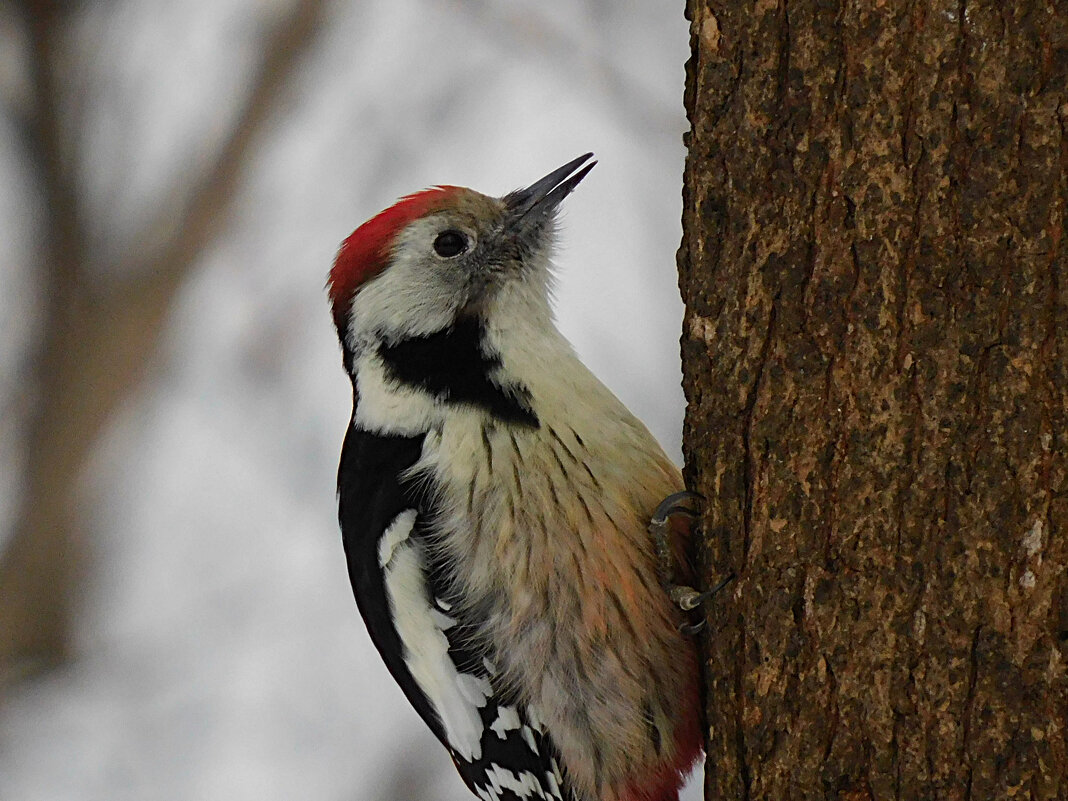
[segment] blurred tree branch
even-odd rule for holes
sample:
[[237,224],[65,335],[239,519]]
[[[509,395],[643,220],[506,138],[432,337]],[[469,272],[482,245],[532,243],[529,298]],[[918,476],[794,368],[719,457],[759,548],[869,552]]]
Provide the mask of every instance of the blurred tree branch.
[[25,437],[25,480],[10,539],[0,561],[0,684],[70,658],[72,614],[84,558],[77,513],[79,477],[93,445],[113,413],[136,388],[157,345],[168,310],[193,265],[227,223],[242,175],[271,116],[277,99],[315,40],[324,15],[325,0],[296,0],[264,42],[264,56],[232,131],[191,191],[176,187],[156,218],[135,238],[116,280],[102,280],[93,273],[76,176],[79,154],[70,143],[81,140],[64,129],[63,101],[62,42],[68,20],[66,5],[52,0],[34,0],[20,5],[30,42],[32,105],[25,134],[45,205],[40,274],[44,324],[27,391],[35,395]]
[[642,85],[621,68],[621,62],[611,57],[582,35],[581,31],[572,32],[535,5],[511,6],[486,0],[454,0],[455,7],[466,10],[471,21],[489,32],[487,39],[512,52],[528,52],[532,58],[555,65],[567,71],[592,71],[601,77],[605,94],[610,98],[612,111],[630,127],[651,140],[667,125],[673,126],[678,118],[678,107]]

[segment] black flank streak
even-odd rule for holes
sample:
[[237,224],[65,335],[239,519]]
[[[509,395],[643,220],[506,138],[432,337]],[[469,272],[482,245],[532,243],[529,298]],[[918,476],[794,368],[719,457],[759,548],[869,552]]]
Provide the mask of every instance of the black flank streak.
[[[574,537],[574,541],[578,546],[580,552],[583,559],[588,558],[588,554],[587,543],[580,533]],[[584,572],[580,572],[576,575],[584,575]]]
[[487,470],[491,475],[493,471],[493,461],[492,446],[489,439],[489,434],[487,428],[483,427],[481,432],[483,445],[486,453],[487,463]]
[[583,460],[582,464],[590,478],[594,486],[598,491],[602,490],[601,484],[596,477],[587,463]]
[[621,530],[625,530],[613,517],[606,504],[603,508],[603,510],[610,523],[617,529]]
[[550,428],[549,431],[552,437],[561,447],[570,459],[575,462],[578,461],[574,455],[554,429]]
[[539,422],[532,409],[529,389],[520,385],[501,386],[491,378],[501,365],[500,355],[487,350],[482,322],[473,316],[458,319],[452,327],[424,336],[408,338],[392,344],[381,344],[379,352],[393,378],[403,383],[423,389],[443,401],[472,405],[482,408],[500,420],[538,428]]
[[633,626],[630,616],[627,612],[618,596],[613,592],[609,592],[608,595],[610,601],[615,608],[621,623],[626,630],[629,636],[633,639],[637,639],[637,634]]
[[561,508],[560,500],[556,490],[555,485],[550,477],[547,483],[553,503],[556,508]]
[[513,431],[509,431],[509,437],[515,458],[512,464],[513,477],[517,496],[522,496],[522,482],[520,472],[520,465],[523,459]]
[[552,454],[560,470],[562,475],[570,475],[567,469],[564,465],[555,447],[550,447],[550,451]]
[[[599,746],[595,745],[593,749],[593,761],[594,781],[596,785],[600,786],[603,780],[604,766],[604,760],[603,755]],[[592,738],[592,726],[587,718],[584,722],[588,737]]]
[[657,754],[661,753],[662,744],[660,731],[655,724],[655,721],[650,709],[646,706],[643,717],[646,723],[647,731],[654,748]]
[[578,495],[577,497],[580,503],[589,522],[592,524],[594,523],[591,511],[587,503],[582,495]]

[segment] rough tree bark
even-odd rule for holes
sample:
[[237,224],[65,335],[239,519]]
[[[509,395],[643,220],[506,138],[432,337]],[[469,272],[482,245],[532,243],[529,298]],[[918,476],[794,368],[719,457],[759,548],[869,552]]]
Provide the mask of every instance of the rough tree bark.
[[708,799],[1068,798],[1068,573],[1068,246],[1063,237],[1068,192],[1068,6],[1058,0],[840,0],[689,0],[692,40],[685,101],[691,122],[679,277],[687,309],[683,339],[688,480],[705,497],[703,562],[708,581],[732,568],[739,578],[712,608],[707,638]]

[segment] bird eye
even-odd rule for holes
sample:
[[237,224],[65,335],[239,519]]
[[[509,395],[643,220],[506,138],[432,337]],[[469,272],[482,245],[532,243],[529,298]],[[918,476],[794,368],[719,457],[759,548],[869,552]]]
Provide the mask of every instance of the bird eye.
[[434,241],[433,246],[435,253],[444,258],[449,258],[457,256],[466,250],[468,246],[468,241],[466,236],[462,232],[450,229],[439,234]]

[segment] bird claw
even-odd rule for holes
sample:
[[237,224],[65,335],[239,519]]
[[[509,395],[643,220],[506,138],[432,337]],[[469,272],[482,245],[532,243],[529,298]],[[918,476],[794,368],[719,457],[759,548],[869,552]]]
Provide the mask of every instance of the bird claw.
[[687,502],[694,505],[704,499],[699,494],[688,491],[681,491],[668,496],[658,506],[651,517],[648,529],[654,541],[656,553],[657,567],[661,582],[667,589],[674,585],[675,563],[675,556],[672,545],[671,517],[682,516],[693,521],[698,514]]
[[[703,592],[699,592],[693,588],[681,585],[674,585],[669,590],[669,594],[674,603],[684,612],[689,612],[701,606],[709,601],[730,583],[736,577],[732,572],[722,579],[712,588]],[[683,634],[694,635],[702,631],[706,623],[706,618],[702,617],[699,621],[681,624],[677,629]]]
[[699,592],[692,588],[683,586],[676,586],[671,589],[670,594],[675,603],[684,611],[690,611],[710,600],[729,584],[735,577],[735,573],[730,573],[709,590],[703,592]]
[[709,590],[703,592],[699,592],[690,587],[678,586],[672,588],[671,595],[676,604],[684,611],[690,611],[710,600],[735,578],[735,573],[730,573]]
[[[651,518],[649,528],[655,544],[661,581],[673,603],[684,612],[689,613],[705,604],[723,589],[735,577],[732,572],[709,590],[701,592],[689,586],[678,584],[674,581],[675,563],[671,543],[670,521],[672,517],[681,516],[691,520],[697,519],[698,514],[691,504],[697,504],[704,500],[703,496],[691,491],[681,491],[668,496],[658,506]],[[683,623],[679,627],[680,632],[691,635],[699,633],[707,624],[703,617],[700,621]]]
[[695,623],[683,623],[678,626],[677,629],[680,633],[689,636],[694,636],[700,633],[705,628],[707,621],[703,618]]
[[669,590],[669,594],[673,602],[683,611],[687,612],[693,610],[710,597],[709,593],[701,593],[690,587],[682,585],[674,585]]
[[656,527],[662,529],[666,528],[668,521],[672,516],[681,515],[692,520],[697,517],[697,512],[692,508],[683,504],[684,501],[691,501],[698,504],[705,499],[698,493],[683,490],[668,496],[658,505],[651,518],[651,527]]

